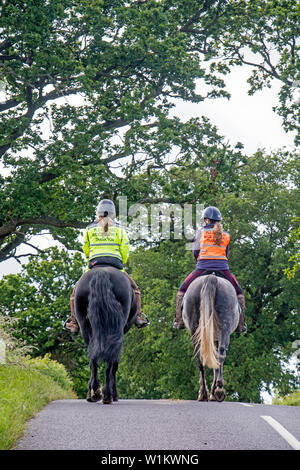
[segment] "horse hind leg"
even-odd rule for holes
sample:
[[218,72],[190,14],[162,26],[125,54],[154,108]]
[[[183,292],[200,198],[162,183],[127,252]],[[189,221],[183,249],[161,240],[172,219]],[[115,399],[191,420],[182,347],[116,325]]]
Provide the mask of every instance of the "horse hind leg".
[[109,363],[106,372],[106,382],[103,388],[102,393],[103,391],[102,403],[105,404],[112,404],[113,402],[113,386],[114,382],[113,365],[115,363]]
[[198,396],[198,401],[208,401],[208,391],[206,381],[206,373],[205,368],[202,364],[200,359],[200,355],[198,352],[196,358],[197,365],[199,369],[199,384],[200,386]]
[[108,366],[106,374],[106,383],[104,387],[103,388],[103,401],[102,399],[103,404],[110,404],[113,402],[117,402],[118,400],[118,396],[116,384],[116,373],[118,369],[118,363],[117,361],[110,365]]
[[102,395],[100,381],[99,381],[97,373],[98,373],[98,366],[96,361],[91,359],[90,363],[91,375],[88,385],[89,387],[86,399],[87,399],[88,402],[96,402],[102,399]]
[[220,402],[224,401],[226,394],[224,386],[223,371],[223,366],[226,356],[226,348],[222,346],[219,346],[219,362],[220,364],[218,369],[214,369],[214,380],[211,388],[211,392],[209,400],[212,401],[216,401]]
[[113,371],[112,369],[113,377],[113,385],[112,389],[113,395],[113,401],[116,402],[118,401],[118,394],[116,386],[116,373],[118,369],[118,362],[115,362],[113,365]]
[[217,379],[217,375],[218,369],[214,369],[213,371],[214,375],[213,383],[212,384],[209,399],[209,401],[216,401],[216,399],[214,395],[214,393],[216,389],[217,385],[216,386]]

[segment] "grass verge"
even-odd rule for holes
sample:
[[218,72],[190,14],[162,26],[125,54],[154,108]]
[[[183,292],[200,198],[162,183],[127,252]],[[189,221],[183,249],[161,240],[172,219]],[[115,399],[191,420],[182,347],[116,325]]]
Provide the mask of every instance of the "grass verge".
[[47,356],[42,359],[36,359],[22,358],[16,363],[12,363],[0,364],[0,450],[7,450],[12,448],[18,439],[24,432],[26,421],[31,418],[47,404],[53,400],[75,398],[76,396],[72,389],[72,384],[64,367]]
[[272,403],[274,404],[281,405],[296,406],[300,406],[300,390],[283,397],[278,397],[274,398]]

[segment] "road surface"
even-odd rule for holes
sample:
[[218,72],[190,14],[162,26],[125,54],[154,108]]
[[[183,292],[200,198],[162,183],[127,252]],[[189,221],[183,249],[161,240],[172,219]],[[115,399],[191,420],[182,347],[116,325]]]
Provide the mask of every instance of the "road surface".
[[122,400],[112,405],[105,405],[99,403],[89,403],[84,400],[60,400],[51,403],[29,422],[24,435],[18,442],[14,450],[219,450],[300,450],[300,407],[235,403],[231,402],[208,402],[165,400]]

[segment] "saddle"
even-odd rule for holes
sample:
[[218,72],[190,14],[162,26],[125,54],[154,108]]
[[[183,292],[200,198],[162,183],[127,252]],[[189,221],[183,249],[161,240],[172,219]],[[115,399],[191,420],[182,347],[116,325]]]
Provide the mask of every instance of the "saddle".
[[94,258],[88,262],[88,267],[91,269],[95,267],[104,267],[111,266],[121,270],[124,268],[122,261],[117,258],[116,258],[109,256],[101,256],[99,257]]
[[210,270],[207,270],[203,272],[199,277],[201,277],[205,275],[209,275],[213,274],[217,276],[218,277],[220,277],[226,279],[226,278],[222,272],[221,271],[213,270],[214,271]]
[[[206,270],[198,277],[201,277],[207,275],[211,275],[213,274],[218,277],[226,279],[226,278],[222,272],[221,271],[213,270]],[[183,309],[185,299],[186,293],[185,294],[183,297],[181,304],[181,312]],[[238,305],[240,313],[241,313],[241,308],[239,302]]]

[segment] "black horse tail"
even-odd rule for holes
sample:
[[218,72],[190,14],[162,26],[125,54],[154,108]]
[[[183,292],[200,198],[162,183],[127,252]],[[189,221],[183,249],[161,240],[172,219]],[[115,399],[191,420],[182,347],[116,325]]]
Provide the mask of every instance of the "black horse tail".
[[88,313],[88,318],[90,322],[92,331],[92,336],[88,346],[88,352],[90,359],[98,361],[113,362],[118,361],[120,356],[124,335],[123,314],[121,305],[117,300],[112,289],[112,285],[110,279],[109,274],[101,270],[95,272],[90,282],[90,287]]
[[194,335],[195,353],[200,352],[200,356],[202,364],[214,369],[219,368],[219,362],[218,353],[215,346],[215,342],[217,338],[218,326],[218,320],[214,305],[217,286],[217,277],[214,275],[208,275],[203,284],[200,295],[201,300],[200,305],[200,318],[198,327]]

